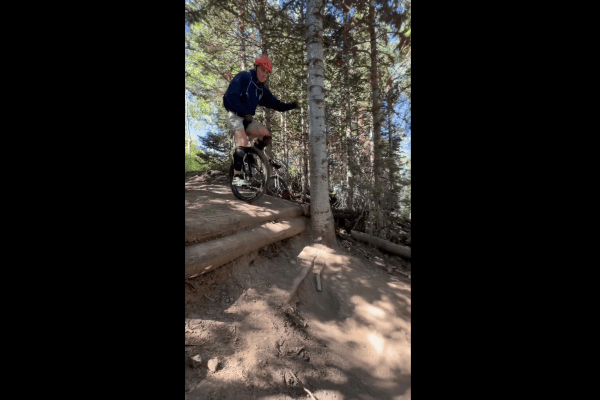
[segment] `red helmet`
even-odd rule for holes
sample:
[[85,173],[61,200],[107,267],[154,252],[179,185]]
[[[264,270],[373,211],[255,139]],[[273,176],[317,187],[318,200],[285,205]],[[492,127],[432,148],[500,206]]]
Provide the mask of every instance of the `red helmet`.
[[259,65],[266,69],[269,73],[273,70],[272,69],[271,61],[266,55],[262,54],[255,60],[254,65]]

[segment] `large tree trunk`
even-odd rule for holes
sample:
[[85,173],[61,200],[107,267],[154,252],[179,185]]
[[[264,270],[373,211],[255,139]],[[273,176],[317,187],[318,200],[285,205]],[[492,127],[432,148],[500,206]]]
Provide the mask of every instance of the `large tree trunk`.
[[[259,31],[261,47],[262,54],[269,56],[269,45],[268,36],[266,31],[267,17],[266,13],[266,9],[268,5],[266,0],[263,0],[260,7],[259,17],[260,23],[259,27]],[[265,126],[268,132],[272,135],[272,124],[271,120],[272,116],[272,110],[268,108],[264,108],[265,122]],[[272,146],[272,142],[265,148],[265,152],[268,158],[273,158]],[[268,78],[264,84],[265,87],[270,90],[270,78]]]
[[187,151],[188,155],[191,154],[191,134],[189,124],[189,120],[188,101],[187,94],[186,92],[185,98],[186,114],[187,134],[188,134]]
[[308,142],[307,134],[307,130],[305,124],[305,120],[304,116],[305,111],[304,108],[301,108],[301,126],[302,134],[303,158],[303,162],[302,184],[302,201],[306,201],[307,195],[308,183],[309,175],[308,162],[309,158],[307,142]]
[[349,70],[350,59],[349,48],[349,29],[350,29],[348,17],[347,6],[343,5],[343,11],[344,34],[343,45],[343,63],[344,83],[346,91],[345,112],[345,123],[346,121],[345,138],[346,174],[345,181],[348,196],[347,201],[347,207],[352,210],[353,206],[353,188],[354,158],[353,151],[352,128],[352,119],[350,93]]
[[310,150],[310,158],[311,222],[313,239],[328,246],[333,246],[335,242],[334,222],[331,211],[329,199],[328,166],[325,127],[324,71],[323,56],[323,27],[322,14],[324,10],[324,0],[309,0],[307,6],[306,20],[307,34],[306,38],[307,50],[308,82],[307,86]]
[[381,196],[377,191],[383,189],[383,169],[382,156],[381,133],[381,124],[379,94],[377,51],[375,20],[375,0],[369,0],[369,25],[370,45],[371,67],[370,75],[371,87],[373,127],[373,160],[375,188],[375,206],[377,213],[376,227],[380,229],[383,225],[383,215],[382,217],[383,208]]
[[389,136],[388,143],[388,161],[387,161],[389,173],[388,172],[389,180],[389,189],[390,193],[389,200],[390,203],[388,208],[392,209],[397,205],[398,199],[398,191],[396,179],[396,175],[398,171],[398,160],[395,159],[394,154],[394,142],[392,122],[393,114],[393,102],[391,85],[387,85],[386,89],[387,93],[387,111],[386,115],[388,132]]
[[282,145],[282,149],[280,149],[280,153],[283,153],[283,157],[286,163],[288,163],[289,159],[289,143],[287,135],[287,126],[286,119],[284,113],[280,113],[281,135],[281,139],[280,141]]
[[243,0],[238,0],[237,4],[239,9],[238,12],[238,29],[240,33],[240,41],[241,63],[242,71],[247,71],[246,58],[245,32],[245,26],[243,18],[244,11],[243,8]]

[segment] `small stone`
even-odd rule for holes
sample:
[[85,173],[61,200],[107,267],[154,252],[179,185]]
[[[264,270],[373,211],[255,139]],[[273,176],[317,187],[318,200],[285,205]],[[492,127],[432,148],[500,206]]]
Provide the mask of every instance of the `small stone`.
[[234,301],[233,297],[230,297],[229,301],[232,302]]
[[212,358],[214,359],[210,359],[207,364],[209,370],[213,372],[216,372],[217,368],[218,368],[219,362],[218,358]]
[[199,354],[188,358],[188,365],[192,367],[193,368],[199,368],[201,365],[202,360],[200,355]]

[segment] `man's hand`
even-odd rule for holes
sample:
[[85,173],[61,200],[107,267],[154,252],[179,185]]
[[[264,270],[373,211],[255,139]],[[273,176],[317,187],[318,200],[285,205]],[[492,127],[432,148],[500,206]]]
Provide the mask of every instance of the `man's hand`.
[[299,101],[295,100],[291,103],[290,103],[293,107],[293,109],[299,108],[298,102]]

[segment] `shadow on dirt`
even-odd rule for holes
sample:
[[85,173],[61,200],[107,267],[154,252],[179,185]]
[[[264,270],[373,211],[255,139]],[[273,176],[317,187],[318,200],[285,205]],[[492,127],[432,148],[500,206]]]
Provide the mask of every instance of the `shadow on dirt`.
[[[292,310],[269,300],[288,288],[279,287],[273,275],[301,253],[304,245],[292,238],[252,253],[191,281],[193,289],[186,283],[186,343],[197,340],[197,346],[186,346],[186,357],[195,354],[202,355],[203,365],[198,369],[186,368],[186,399],[224,398],[228,399],[249,398],[275,399],[283,395],[294,398],[306,395],[303,385],[318,399],[388,399],[411,398],[411,374],[410,356],[411,296],[410,283],[392,280],[386,272],[354,257],[342,256],[339,262],[328,263],[322,273],[322,291],[318,293],[312,271],[302,281],[291,303]],[[217,373],[207,372],[206,362],[216,356],[222,362]]]

